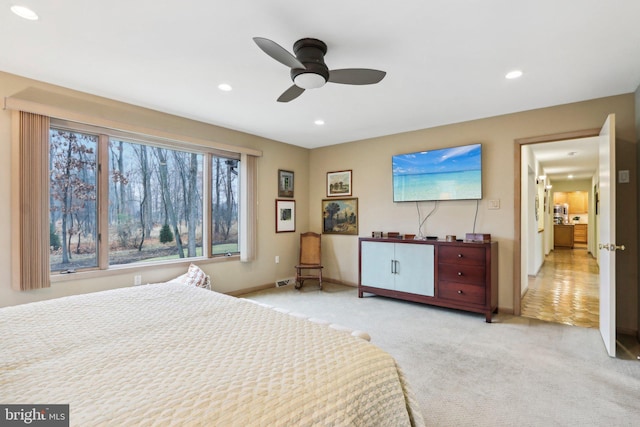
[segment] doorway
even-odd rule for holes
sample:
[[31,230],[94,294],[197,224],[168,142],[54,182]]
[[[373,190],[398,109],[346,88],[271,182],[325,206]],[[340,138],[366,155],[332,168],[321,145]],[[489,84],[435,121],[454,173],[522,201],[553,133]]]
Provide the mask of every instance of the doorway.
[[[514,247],[514,297],[513,306],[515,315],[521,315],[521,307],[523,291],[522,284],[528,283],[530,266],[528,266],[529,256],[536,256],[535,252],[530,254],[532,249],[528,245],[523,245],[522,230],[529,231],[532,226],[531,221],[538,221],[532,217],[534,210],[534,203],[527,200],[527,191],[522,192],[522,182],[528,182],[528,167],[523,167],[522,147],[533,144],[556,142],[599,136],[600,128],[584,130],[515,140],[514,160],[515,202],[515,216],[521,220],[515,220],[514,233],[516,240]],[[548,210],[550,203],[548,199],[543,206]],[[541,238],[541,234],[537,232],[535,238]],[[595,239],[591,239],[593,244],[596,244]],[[530,239],[526,239],[528,244]]]
[[595,198],[598,182],[598,137],[538,143],[522,146],[522,168],[529,172],[521,177],[528,180],[522,187],[523,198],[530,199],[536,214],[528,213],[523,226],[529,228],[523,230],[527,240],[526,257],[526,282],[521,283],[521,316],[575,326],[599,328],[599,275],[598,264],[591,254],[597,254],[594,243],[596,234]]

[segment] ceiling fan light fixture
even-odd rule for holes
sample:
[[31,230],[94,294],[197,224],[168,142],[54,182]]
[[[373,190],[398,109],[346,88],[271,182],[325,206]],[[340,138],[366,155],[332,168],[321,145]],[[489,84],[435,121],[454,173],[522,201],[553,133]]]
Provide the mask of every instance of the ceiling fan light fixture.
[[294,81],[295,85],[303,89],[313,89],[322,87],[326,83],[326,79],[322,75],[310,72],[302,73],[295,76]]

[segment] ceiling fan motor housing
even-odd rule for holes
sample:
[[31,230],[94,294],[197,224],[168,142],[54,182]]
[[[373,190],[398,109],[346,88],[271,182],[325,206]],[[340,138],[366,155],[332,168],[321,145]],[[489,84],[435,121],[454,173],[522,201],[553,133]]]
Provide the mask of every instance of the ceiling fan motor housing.
[[293,68],[290,73],[293,81],[295,82],[296,77],[302,74],[309,73],[321,75],[325,82],[329,80],[329,71],[324,61],[324,56],[327,51],[327,47],[325,43],[319,40],[311,38],[303,38],[294,43],[293,49],[297,59],[307,68],[305,69]]

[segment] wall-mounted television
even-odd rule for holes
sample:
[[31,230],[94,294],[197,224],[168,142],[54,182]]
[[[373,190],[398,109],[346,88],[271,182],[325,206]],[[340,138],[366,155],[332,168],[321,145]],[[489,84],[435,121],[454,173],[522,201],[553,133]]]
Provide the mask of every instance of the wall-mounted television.
[[473,200],[482,199],[482,144],[473,144],[461,146],[394,155],[392,159],[393,187],[393,202],[424,201],[461,200]]

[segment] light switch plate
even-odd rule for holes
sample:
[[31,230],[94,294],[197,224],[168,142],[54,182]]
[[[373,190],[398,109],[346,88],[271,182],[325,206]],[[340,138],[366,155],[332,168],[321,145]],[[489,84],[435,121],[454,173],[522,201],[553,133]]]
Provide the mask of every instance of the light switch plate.
[[629,170],[619,170],[618,173],[618,183],[629,183],[630,181]]

